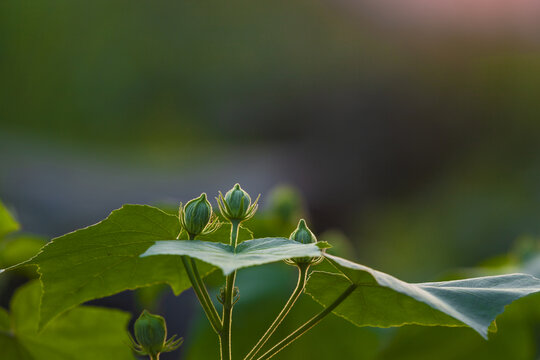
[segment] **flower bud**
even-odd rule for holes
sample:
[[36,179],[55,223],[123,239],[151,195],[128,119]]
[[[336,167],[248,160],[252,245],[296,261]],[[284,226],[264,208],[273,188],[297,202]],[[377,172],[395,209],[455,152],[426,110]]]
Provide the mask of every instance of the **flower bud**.
[[164,318],[158,315],[153,315],[144,310],[136,321],[134,327],[135,338],[144,351],[149,355],[154,357],[161,352],[166,341],[167,332],[165,320]]
[[235,219],[239,219],[243,218],[251,204],[251,198],[248,193],[241,188],[239,184],[237,184],[225,194],[225,201],[230,209],[230,213],[231,217]]
[[304,219],[301,219],[296,229],[291,233],[290,238],[290,239],[304,244],[315,243],[317,242],[317,239],[310,229],[308,228]]
[[183,341],[182,338],[177,339],[175,335],[167,340],[167,331],[165,319],[158,315],[154,315],[144,310],[134,324],[135,341],[130,335],[131,343],[131,348],[139,355],[148,355],[151,360],[158,360],[160,353],[173,351],[180,347]]
[[[307,244],[316,243],[317,239],[313,232],[308,228],[304,219],[301,219],[297,227],[291,234],[289,238],[295,241],[303,244]],[[323,260],[323,256],[317,257],[298,257],[290,259],[285,260],[286,263],[290,265],[315,265],[319,263]]]
[[198,235],[206,235],[216,230],[220,225],[216,216],[213,216],[212,207],[207,198],[205,193],[201,193],[200,197],[190,200],[184,207],[180,203],[180,209],[179,216],[181,224],[184,230],[189,234],[190,238],[193,238]]
[[250,195],[242,189],[239,184],[237,184],[223,196],[221,192],[217,200],[220,210],[223,216],[230,221],[243,221],[252,217],[255,213],[258,207],[257,203],[258,199],[252,204]]
[[198,235],[202,232],[209,222],[212,214],[212,207],[206,197],[206,193],[202,193],[199,197],[190,201],[186,204],[184,208],[183,219],[183,223],[185,230],[189,233],[193,235]]

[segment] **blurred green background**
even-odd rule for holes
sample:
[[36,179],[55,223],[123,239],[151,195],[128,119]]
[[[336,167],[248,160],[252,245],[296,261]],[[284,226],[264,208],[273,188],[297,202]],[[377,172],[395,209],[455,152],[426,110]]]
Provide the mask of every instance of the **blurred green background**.
[[[301,214],[308,217],[312,228],[336,244],[347,257],[410,281],[438,280],[456,269],[473,267],[486,259],[511,252],[518,237],[540,235],[540,4],[528,0],[494,2],[442,0],[428,7],[422,0],[412,0],[406,5],[397,2],[298,0],[263,2],[110,1],[74,2],[55,0],[37,2],[8,0],[0,3],[0,198],[16,215],[25,232],[51,238],[98,221],[125,203],[146,203],[171,206],[206,192],[213,196],[239,182],[252,194],[262,193],[262,215],[251,224],[258,235],[288,235]],[[533,300],[507,319],[510,337],[501,332],[492,343],[485,343],[469,329],[406,328],[398,330],[357,329],[340,319],[331,319],[280,356],[293,359],[313,351],[312,358],[331,358],[321,348],[322,339],[332,334],[343,356],[358,359],[420,359],[418,350],[454,337],[458,344],[444,352],[448,359],[466,359],[470,352],[501,359],[537,359],[539,335]],[[212,358],[206,345],[213,340],[190,292],[175,298],[167,292],[154,302],[154,291],[123,294],[96,303],[133,310],[149,304],[168,316],[172,329],[186,338],[182,359]],[[245,288],[238,310],[238,348],[244,349],[268,319],[253,316],[258,301],[277,311],[294,284],[294,271],[280,263],[262,270],[271,280],[268,289],[257,288],[251,279],[261,276],[254,270],[246,270],[240,286]],[[310,299],[304,299],[309,310],[291,316],[289,328],[318,308]],[[293,207],[277,225],[270,220],[281,213],[281,202]],[[3,289],[2,305],[6,304],[18,280]]]

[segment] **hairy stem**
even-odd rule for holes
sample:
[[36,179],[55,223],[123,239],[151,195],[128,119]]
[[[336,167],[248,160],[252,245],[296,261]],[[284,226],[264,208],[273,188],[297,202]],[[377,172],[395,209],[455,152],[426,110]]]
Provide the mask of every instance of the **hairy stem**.
[[[221,360],[231,360],[232,356],[231,345],[232,313],[234,304],[234,287],[236,276],[236,271],[235,271],[226,277],[225,291],[223,305],[223,326],[220,335],[220,344]],[[232,220],[231,223],[230,245],[236,248],[239,228],[239,221]]]
[[340,304],[356,289],[357,285],[352,283],[336,300],[322,311],[307,322],[284,339],[269,350],[263,355],[256,360],[266,360],[271,358],[311,329],[313,327],[319,323],[325,316],[329,314]]
[[297,285],[292,294],[286,303],[281,311],[265,333],[257,343],[246,356],[243,360],[249,360],[254,359],[261,349],[266,343],[276,330],[290,311],[302,293],[304,289],[307,277],[309,266],[308,264],[299,264],[298,267],[299,273]]

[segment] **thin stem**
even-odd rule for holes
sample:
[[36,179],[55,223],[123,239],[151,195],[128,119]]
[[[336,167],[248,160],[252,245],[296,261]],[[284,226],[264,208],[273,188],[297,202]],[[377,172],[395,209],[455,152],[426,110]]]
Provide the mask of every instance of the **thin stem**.
[[[198,275],[198,271],[196,274],[189,260],[190,258],[187,256],[182,256],[181,258],[187,274],[194,290],[201,305],[215,332],[219,334],[222,329],[222,325],[218,315],[216,318],[217,311],[213,305],[211,306],[206,302],[205,298],[204,293],[201,288],[197,279]],[[212,311],[212,306],[214,308]]]
[[254,359],[261,349],[266,343],[276,330],[290,311],[302,293],[304,289],[307,277],[309,266],[308,264],[299,264],[298,267],[299,272],[297,285],[292,294],[286,303],[281,311],[265,333],[258,342],[245,357],[244,360],[249,360]]
[[266,360],[271,358],[286,347],[308,331],[313,327],[319,323],[325,316],[329,314],[340,304],[356,289],[357,285],[352,283],[336,300],[322,311],[307,322],[284,339],[269,350],[263,355],[256,360]]
[[218,326],[218,330],[217,332],[221,331],[222,324],[220,316],[210,296],[202,278],[199,273],[195,259],[191,258],[190,260],[194,275],[202,294],[203,298],[210,313],[213,318],[212,322],[213,320]]
[[[196,281],[204,302],[203,308],[205,308],[205,313],[209,314],[209,319],[217,333],[221,332],[222,324],[221,319],[215,306],[210,296],[202,278],[200,275],[195,259],[190,258],[190,264],[192,268],[194,277]],[[195,237],[188,233],[189,240],[193,240]]]
[[[236,271],[235,271],[226,277],[225,292],[223,304],[223,326],[220,335],[220,342],[221,360],[231,360],[232,356],[231,345],[232,313],[234,304],[234,287],[236,276]],[[239,221],[233,220],[231,223],[231,228],[230,245],[236,248],[239,228]]]

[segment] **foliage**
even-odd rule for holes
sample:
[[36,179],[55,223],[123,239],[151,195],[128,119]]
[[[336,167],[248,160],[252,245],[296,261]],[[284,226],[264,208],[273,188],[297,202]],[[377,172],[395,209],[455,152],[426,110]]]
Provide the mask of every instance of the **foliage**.
[[129,349],[125,344],[128,339],[125,331],[130,315],[118,310],[100,308],[89,306],[83,306],[67,311],[53,321],[42,332],[38,331],[39,313],[39,305],[41,290],[40,282],[34,281],[18,289],[12,300],[10,313],[0,307],[0,347],[2,351],[2,358],[9,359],[40,360],[66,360],[70,359],[91,360],[104,357],[112,359],[125,360],[132,359]]
[[[31,281],[17,289],[10,303],[10,312],[0,307],[0,347],[2,351],[2,359],[43,360],[93,359],[105,356],[121,360],[133,359],[125,344],[128,339],[126,329],[130,315],[122,311],[88,306],[77,307],[65,312],[49,323],[47,327],[41,331],[38,329],[42,289],[39,281]],[[42,238],[25,234],[12,234],[0,239],[0,264],[8,266],[35,255],[45,242]],[[20,226],[0,202],[0,233],[6,235],[20,229]],[[33,277],[33,270],[22,272],[26,277]]]
[[[112,212],[108,218],[99,223],[54,239],[34,257],[10,269],[16,269],[32,264],[37,265],[42,287],[40,314],[35,327],[44,333],[64,317],[82,308],[71,309],[89,300],[111,295],[124,290],[166,283],[178,294],[192,286],[219,342],[221,358],[228,360],[239,355],[237,351],[232,351],[232,325],[232,310],[237,304],[240,293],[236,285],[237,272],[244,268],[285,261],[298,268],[298,284],[284,307],[265,333],[244,359],[271,359],[333,312],[356,326],[395,327],[410,324],[455,327],[468,326],[487,339],[489,330],[496,331],[495,318],[513,301],[530,294],[540,292],[540,280],[525,274],[496,275],[442,282],[408,283],[384,273],[328,253],[329,244],[317,241],[302,219],[290,239],[275,237],[248,238],[259,233],[260,229],[279,229],[278,222],[287,228],[286,221],[273,219],[264,224],[254,218],[255,232],[249,230],[250,224],[239,224],[253,216],[256,206],[230,196],[220,196],[220,206],[228,211],[224,218],[229,225],[218,228],[208,203],[203,201],[204,216],[198,211],[180,211],[180,217],[147,205],[126,205]],[[219,314],[203,280],[216,268],[221,269],[227,280],[218,297],[224,311]],[[301,326],[293,325],[286,315],[314,307],[299,296],[305,292],[324,308]],[[270,348],[265,342],[278,335],[283,339]],[[360,331],[361,336],[367,339],[377,337],[373,332]],[[196,233],[186,230],[187,224],[194,224],[197,220]],[[309,234],[310,241],[299,240],[297,234]],[[276,299],[263,297],[263,303],[272,304]],[[237,217],[231,215],[233,209],[242,210]],[[376,346],[365,352],[375,356]],[[250,347],[242,340],[243,352]],[[263,286],[271,276],[263,276]],[[249,195],[243,193],[239,197],[249,199]],[[300,313],[305,317],[313,310]],[[383,354],[389,354],[392,348],[387,348]],[[211,222],[210,231],[203,231]],[[290,262],[300,257],[303,261]],[[250,306],[260,309],[254,302]]]

